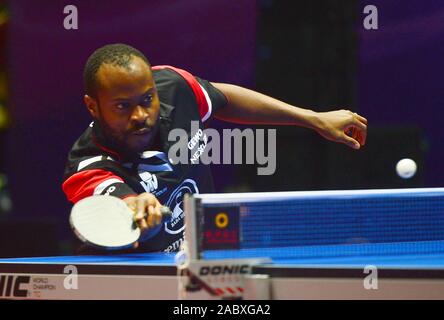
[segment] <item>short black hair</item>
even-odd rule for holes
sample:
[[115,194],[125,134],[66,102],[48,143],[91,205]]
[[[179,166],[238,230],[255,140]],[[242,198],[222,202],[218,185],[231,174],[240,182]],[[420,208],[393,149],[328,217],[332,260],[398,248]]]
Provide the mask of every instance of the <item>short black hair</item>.
[[83,76],[84,83],[86,94],[92,97],[96,97],[97,83],[96,75],[99,69],[102,64],[109,64],[122,67],[128,67],[133,56],[143,59],[149,67],[151,65],[145,55],[138,50],[126,44],[116,43],[118,44],[112,44],[106,45],[94,51],[88,59],[85,66]]

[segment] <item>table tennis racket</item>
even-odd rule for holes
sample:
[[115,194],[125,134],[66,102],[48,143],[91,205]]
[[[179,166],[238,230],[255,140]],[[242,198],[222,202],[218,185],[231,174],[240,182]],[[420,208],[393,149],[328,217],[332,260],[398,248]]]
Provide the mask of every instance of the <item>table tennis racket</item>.
[[[99,195],[85,198],[76,203],[71,210],[70,219],[71,226],[74,232],[80,240],[93,246],[109,250],[117,250],[129,248],[139,239],[141,232],[134,222],[134,213],[122,199],[113,196]],[[171,218],[171,212],[168,207],[163,206],[161,210],[163,217],[163,221],[167,220]]]

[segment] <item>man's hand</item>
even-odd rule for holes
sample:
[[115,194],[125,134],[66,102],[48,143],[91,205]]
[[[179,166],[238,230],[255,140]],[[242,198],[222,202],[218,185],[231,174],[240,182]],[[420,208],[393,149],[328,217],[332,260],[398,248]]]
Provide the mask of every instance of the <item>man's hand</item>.
[[143,193],[136,196],[130,197],[123,199],[126,203],[135,214],[134,219],[137,225],[141,230],[141,232],[154,227],[158,225],[162,222],[161,204],[153,194],[149,193]]
[[[125,198],[124,200],[130,209],[135,213],[134,220],[140,229],[142,233],[151,229],[159,225],[162,221],[161,204],[153,194],[149,193],[143,193],[136,196]],[[136,249],[139,245],[139,242],[135,242],[132,248]]]
[[354,149],[360,149],[361,146],[365,145],[367,133],[367,119],[359,115],[348,110],[340,110],[336,111],[317,113],[318,123],[315,129],[321,136],[331,141],[343,143]]

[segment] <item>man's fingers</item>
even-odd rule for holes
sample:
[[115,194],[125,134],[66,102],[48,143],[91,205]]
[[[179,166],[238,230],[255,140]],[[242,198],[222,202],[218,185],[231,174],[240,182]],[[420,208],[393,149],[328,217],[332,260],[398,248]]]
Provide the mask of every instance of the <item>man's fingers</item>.
[[160,224],[162,222],[162,218],[163,218],[161,210],[162,207],[159,202],[158,204],[155,208],[156,216],[156,225]]
[[145,202],[142,197],[137,197],[136,200],[136,211],[135,218],[134,218],[136,223],[141,230],[148,228],[144,215],[145,215],[145,211],[146,207]]
[[154,218],[155,220],[154,213],[154,207],[151,205],[149,205],[148,208],[148,212],[147,223],[149,228],[152,228],[154,225]]
[[355,118],[353,122],[353,125],[358,128],[362,130],[362,131],[366,131],[367,129],[367,125],[364,123]]
[[353,126],[349,128],[346,130],[346,134],[359,142],[361,146],[365,145],[366,141],[367,133],[367,128],[364,124],[364,128],[362,125],[363,125],[362,122],[360,126]]
[[136,198],[138,197],[134,196],[129,196],[131,197],[128,197],[124,199],[123,200],[132,211],[136,212]]
[[139,216],[144,214],[146,209],[146,204],[145,199],[144,199],[141,197],[137,197],[136,202],[136,214]]
[[153,219],[155,224],[153,225],[159,225],[162,221],[162,214],[161,210],[162,206],[159,201],[155,198],[154,197],[155,202],[154,207],[154,214]]
[[142,230],[144,230],[148,228],[147,222],[145,217],[144,213],[140,213],[136,214],[134,219],[138,227]]
[[342,142],[349,146],[350,147],[357,150],[360,149],[360,145],[358,141],[351,137],[345,134],[343,136]]
[[139,217],[141,216],[136,216],[136,217],[135,221],[137,225],[141,230],[142,231],[150,227],[147,225],[147,221],[146,220],[144,216],[143,218],[143,214],[141,218]]
[[355,134],[352,137],[359,142],[360,145],[363,146],[365,145],[366,135],[366,133],[359,130],[355,130]]
[[358,120],[366,125],[368,124],[368,123],[367,119],[363,117],[356,113],[354,113],[355,115],[358,119]]
[[347,135],[351,137],[359,142],[361,146],[365,145],[367,133],[367,120],[363,117],[359,115],[356,113],[352,113],[353,117],[349,126],[345,131]]
[[129,203],[127,202],[128,206],[135,212],[134,220],[139,228],[143,231],[146,229],[151,228],[161,223],[162,219],[161,211],[160,210],[161,206],[159,202],[153,194],[145,193],[141,194]]
[[357,138],[356,138],[361,145],[364,146],[366,143],[367,132],[366,130],[364,131],[359,131],[358,129],[357,134]]
[[158,202],[158,201],[155,196],[149,193],[143,193],[145,194],[141,195],[141,199],[145,200],[146,206],[153,205],[151,206],[156,206]]
[[159,205],[155,207],[153,206],[149,206],[149,212],[148,223],[149,227],[154,227],[158,225],[162,222],[162,214],[160,208],[162,207]]

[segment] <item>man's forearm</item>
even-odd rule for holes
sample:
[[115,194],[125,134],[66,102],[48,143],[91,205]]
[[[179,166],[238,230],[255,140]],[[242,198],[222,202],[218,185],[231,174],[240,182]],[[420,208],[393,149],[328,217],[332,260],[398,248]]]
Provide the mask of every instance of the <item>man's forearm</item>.
[[222,83],[211,83],[218,89],[224,93],[228,100],[228,105],[220,110],[214,115],[219,119],[230,122],[246,124],[265,124],[288,125],[295,125],[310,128],[315,128],[318,120],[316,112],[306,109],[295,107],[266,95],[241,87],[234,85]]
[[263,94],[244,88],[230,84],[218,83],[211,83],[217,88],[224,93],[228,100],[228,106],[217,111],[215,115],[219,119],[235,123],[252,124],[294,125],[314,129],[322,136],[327,139],[333,141],[343,143],[355,149],[359,149],[366,142],[367,130],[367,119],[349,110],[338,110],[326,112],[318,112],[293,106]]

